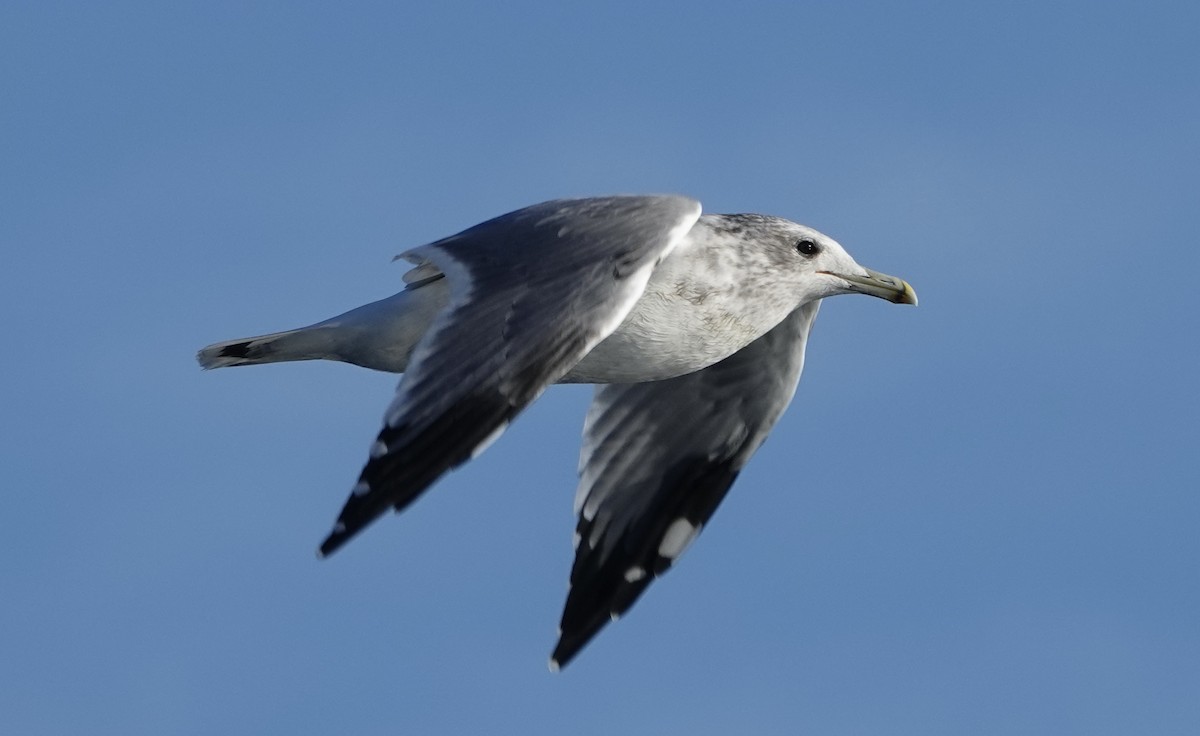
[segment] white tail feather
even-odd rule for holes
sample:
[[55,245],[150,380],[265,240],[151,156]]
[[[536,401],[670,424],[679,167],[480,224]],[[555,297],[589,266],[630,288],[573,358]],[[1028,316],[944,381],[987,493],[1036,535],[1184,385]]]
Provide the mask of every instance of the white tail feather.
[[328,346],[328,337],[313,335],[314,329],[310,327],[294,330],[215,343],[200,350],[197,355],[197,359],[203,369],[323,358],[327,356],[327,352],[319,349]]
[[449,300],[449,289],[440,274],[434,273],[412,284],[399,293],[313,325],[287,331],[220,342],[203,348],[197,355],[198,362],[205,369],[279,362],[322,359],[347,362],[376,370],[397,373],[404,371],[413,348]]

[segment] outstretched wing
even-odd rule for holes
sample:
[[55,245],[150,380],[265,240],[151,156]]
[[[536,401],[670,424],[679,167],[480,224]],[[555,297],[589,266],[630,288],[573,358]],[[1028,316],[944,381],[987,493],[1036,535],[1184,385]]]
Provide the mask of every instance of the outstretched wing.
[[622,322],[643,291],[652,270],[688,232],[700,215],[700,204],[688,198],[639,196],[549,201],[496,218],[447,239],[409,251],[403,257],[419,264],[430,263],[447,277],[451,290],[450,302],[417,345],[367,462],[333,529],[320,548],[321,555],[329,555],[389,508],[403,509],[440,476],[479,453],[502,433],[514,416],[563,375]]
[[638,384],[599,386],[586,420],[576,502],[576,554],[557,644],[551,658],[552,669],[565,664],[609,621],[624,613],[656,577],[666,572],[705,525],[742,468],[758,448],[793,397],[803,364],[805,344],[820,303],[815,301],[796,310],[775,328],[736,354],[701,371],[668,380]]

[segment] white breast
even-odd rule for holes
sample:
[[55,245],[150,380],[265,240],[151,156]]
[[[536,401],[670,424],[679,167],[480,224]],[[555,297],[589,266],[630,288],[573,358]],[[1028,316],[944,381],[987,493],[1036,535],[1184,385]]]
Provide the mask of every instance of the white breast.
[[599,383],[633,383],[665,379],[697,371],[730,356],[764,334],[785,317],[792,305],[780,303],[775,309],[759,300],[747,300],[745,273],[733,265],[738,252],[711,241],[704,228],[695,228],[689,236],[653,273],[642,297],[616,331],[592,350],[565,378],[562,382]]

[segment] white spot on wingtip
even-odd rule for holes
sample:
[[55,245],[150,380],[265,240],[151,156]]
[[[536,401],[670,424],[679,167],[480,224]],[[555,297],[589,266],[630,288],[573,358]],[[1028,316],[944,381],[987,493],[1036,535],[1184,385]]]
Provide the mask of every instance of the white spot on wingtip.
[[360,497],[367,494],[371,491],[369,484],[364,480],[359,480],[351,490],[352,495],[356,497]]
[[560,671],[560,665],[558,661],[551,657],[548,661],[548,668],[551,673],[556,673]]
[[685,518],[678,518],[668,527],[658,548],[657,553],[661,556],[673,560],[679,557],[696,537],[700,530],[700,526],[694,525]]
[[619,620],[621,614],[615,611],[611,611],[609,615],[611,621],[615,622]]
[[499,425],[475,447],[471,454],[471,459],[476,458],[495,442],[507,428],[509,423],[506,420]]
[[582,539],[581,534],[577,531],[573,533],[572,544],[574,550],[578,550],[579,545]]
[[588,502],[583,505],[581,515],[580,513],[581,518],[588,522],[592,522],[594,520],[600,504],[599,499],[593,500],[589,498]]
[[636,582],[642,579],[646,576],[646,570],[639,566],[633,566],[626,570],[624,574],[624,578],[626,581],[631,583]]
[[370,449],[369,455],[371,459],[377,459],[384,456],[388,453],[388,445],[381,440],[376,440]]

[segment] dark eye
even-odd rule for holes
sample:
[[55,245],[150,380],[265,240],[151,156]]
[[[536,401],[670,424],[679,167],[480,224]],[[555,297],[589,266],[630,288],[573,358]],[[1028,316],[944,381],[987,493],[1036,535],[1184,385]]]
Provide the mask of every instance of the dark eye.
[[810,257],[817,255],[820,251],[820,248],[816,242],[810,238],[803,238],[797,241],[796,246],[797,251],[801,254]]

